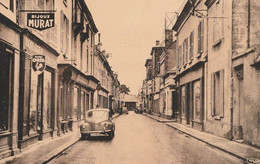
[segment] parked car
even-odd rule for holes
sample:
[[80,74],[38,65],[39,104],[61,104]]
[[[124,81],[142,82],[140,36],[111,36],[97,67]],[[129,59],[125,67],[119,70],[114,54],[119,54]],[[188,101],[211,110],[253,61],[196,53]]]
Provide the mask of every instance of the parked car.
[[85,139],[89,137],[94,134],[97,135],[103,135],[105,134],[109,136],[111,140],[114,136],[115,128],[115,124],[116,123],[112,122],[112,114],[110,114],[110,110],[105,108],[96,108],[98,109],[93,109],[86,112],[86,118],[84,123],[80,125],[80,130],[82,139]]

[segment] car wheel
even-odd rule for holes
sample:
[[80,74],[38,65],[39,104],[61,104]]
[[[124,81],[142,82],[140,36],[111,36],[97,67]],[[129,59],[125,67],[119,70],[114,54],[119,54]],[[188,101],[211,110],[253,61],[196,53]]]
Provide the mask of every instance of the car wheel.
[[86,139],[86,134],[81,133],[81,138],[82,140]]
[[114,131],[111,131],[109,134],[109,138],[112,139],[114,138]]

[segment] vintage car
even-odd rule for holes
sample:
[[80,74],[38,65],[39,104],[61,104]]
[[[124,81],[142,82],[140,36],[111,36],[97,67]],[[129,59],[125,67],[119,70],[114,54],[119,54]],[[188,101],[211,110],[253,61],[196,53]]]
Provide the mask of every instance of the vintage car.
[[108,136],[112,139],[114,136],[115,127],[115,123],[113,122],[112,121],[112,114],[111,114],[109,109],[103,108],[99,108],[95,109],[89,110],[86,112],[86,118],[84,123],[80,125],[80,130],[82,139],[84,139],[89,137],[92,135],[103,135],[108,134]]

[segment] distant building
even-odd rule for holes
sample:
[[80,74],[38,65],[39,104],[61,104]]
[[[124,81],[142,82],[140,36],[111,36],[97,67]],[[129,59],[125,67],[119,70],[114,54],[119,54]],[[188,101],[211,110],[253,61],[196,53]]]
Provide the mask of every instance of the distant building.
[[121,95],[120,93],[120,100],[123,108],[124,107],[125,107],[129,110],[135,110],[133,109],[137,108],[137,104],[139,101],[138,97],[135,95],[122,93]]

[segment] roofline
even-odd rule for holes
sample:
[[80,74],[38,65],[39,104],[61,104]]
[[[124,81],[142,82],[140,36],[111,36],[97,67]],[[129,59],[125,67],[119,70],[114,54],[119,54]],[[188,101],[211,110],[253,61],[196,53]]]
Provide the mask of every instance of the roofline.
[[88,19],[92,28],[94,33],[97,33],[98,31],[97,27],[96,26],[90,11],[89,8],[88,8],[86,3],[85,0],[79,0],[79,2],[82,6],[83,12],[85,12]]
[[177,33],[179,29],[183,22],[187,17],[189,15],[192,8],[192,5],[188,0],[185,5],[177,19],[173,27],[172,26],[172,30],[176,31]]

